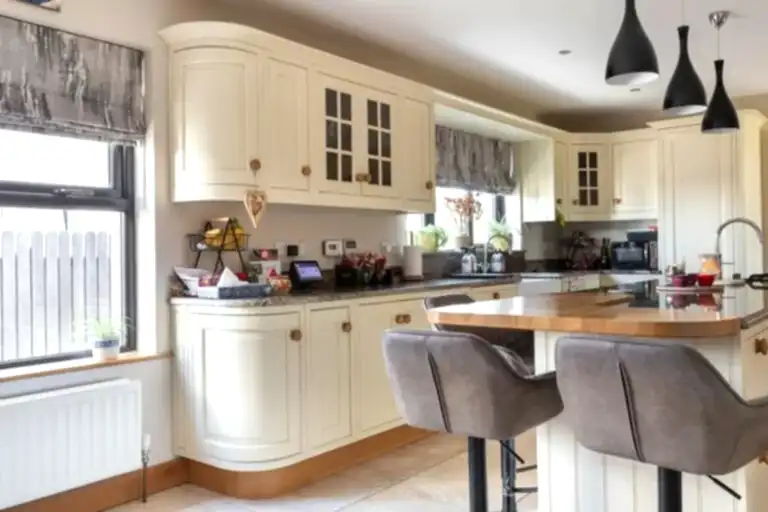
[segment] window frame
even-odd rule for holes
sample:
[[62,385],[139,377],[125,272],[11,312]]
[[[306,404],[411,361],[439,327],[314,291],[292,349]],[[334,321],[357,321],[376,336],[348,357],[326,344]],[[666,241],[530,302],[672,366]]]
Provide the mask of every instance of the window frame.
[[[493,219],[500,222],[506,217],[506,209],[505,196],[502,194],[496,194],[494,198]],[[423,218],[424,226],[433,225],[435,222],[435,213],[426,213]],[[469,225],[469,235],[473,241],[474,239],[474,224],[477,219],[471,218]]]
[[[121,143],[109,143],[108,160],[111,187],[87,187],[0,181],[0,207],[78,210],[114,211],[124,214],[122,247],[123,269],[123,298],[124,316],[127,320],[121,352],[131,352],[137,350],[137,317],[136,216],[135,179],[137,146],[131,144]],[[0,370],[91,357],[93,352],[89,350],[71,352],[0,362]]]

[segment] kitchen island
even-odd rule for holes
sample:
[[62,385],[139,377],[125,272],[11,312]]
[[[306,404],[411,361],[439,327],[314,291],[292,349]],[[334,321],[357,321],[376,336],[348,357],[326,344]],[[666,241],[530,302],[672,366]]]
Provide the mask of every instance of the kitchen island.
[[[518,297],[435,309],[428,312],[429,322],[447,325],[478,326],[535,331],[535,356],[536,374],[555,370],[554,350],[557,339],[567,333],[632,336],[659,339],[673,343],[690,343],[711,361],[729,383],[746,399],[768,395],[768,315],[766,294],[749,288],[726,288],[723,293],[703,295],[672,295],[656,292],[655,285],[648,283],[633,289],[612,290],[530,297]],[[648,512],[657,510],[657,471],[655,467],[591,452],[577,443],[569,426],[559,417],[537,429],[538,512]],[[768,465],[755,462],[721,479],[744,497],[739,502],[704,477],[683,475],[683,495],[686,512],[761,511],[768,502]]]

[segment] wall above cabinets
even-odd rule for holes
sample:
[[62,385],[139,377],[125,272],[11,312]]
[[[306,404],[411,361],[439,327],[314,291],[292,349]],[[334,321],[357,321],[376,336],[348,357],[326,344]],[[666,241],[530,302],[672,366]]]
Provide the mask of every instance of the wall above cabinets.
[[160,32],[170,50],[172,189],[173,201],[241,201],[245,192],[256,187],[266,191],[271,203],[295,204],[419,212],[434,211],[434,122],[432,89],[244,26],[215,22],[194,22],[173,26]]

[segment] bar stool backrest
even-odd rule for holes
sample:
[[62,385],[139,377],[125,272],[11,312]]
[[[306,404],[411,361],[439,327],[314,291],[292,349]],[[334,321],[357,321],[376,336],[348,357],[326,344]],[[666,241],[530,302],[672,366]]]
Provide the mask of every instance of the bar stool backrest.
[[708,360],[693,347],[676,340],[664,341],[639,340],[630,338],[565,336],[557,341],[555,365],[558,385],[565,407],[565,418],[571,425],[579,442],[586,447],[598,452],[648,463],[661,467],[696,474],[724,474],[736,468],[734,454],[738,451],[740,420],[745,404]]

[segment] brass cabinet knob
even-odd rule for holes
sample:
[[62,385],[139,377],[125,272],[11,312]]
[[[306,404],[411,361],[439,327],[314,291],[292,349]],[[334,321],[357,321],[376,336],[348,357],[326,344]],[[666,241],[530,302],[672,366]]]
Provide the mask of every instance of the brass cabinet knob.
[[573,199],[572,202],[573,205],[578,205],[579,203],[578,199]]
[[493,292],[492,296],[494,300],[495,299],[500,299],[500,293],[498,292]]
[[622,199],[620,198],[614,198],[613,201],[614,205],[618,205],[622,203]]
[[302,333],[300,329],[294,329],[290,331],[290,339],[293,341],[297,342],[302,340]]
[[368,174],[364,173],[358,173],[356,176],[356,181],[359,182],[366,182],[370,180],[370,176]]
[[768,355],[768,341],[764,338],[757,338],[755,341],[755,353],[757,354]]
[[363,174],[363,176],[362,181],[366,183],[370,183],[371,179],[371,175],[369,174]]
[[405,314],[407,315],[403,315],[403,323],[408,324],[412,323],[411,322],[411,315],[409,314]]
[[261,168],[261,163],[259,159],[252,159],[249,164],[251,170],[255,172],[260,170]]
[[399,314],[395,315],[395,323],[398,324],[398,325],[403,323],[403,315]]
[[760,464],[764,464],[768,465],[768,453],[762,454],[764,455],[759,456],[758,461]]
[[301,168],[301,172],[303,176],[307,176],[307,177],[311,175],[311,167],[308,165],[306,165]]
[[342,323],[342,327],[341,327],[343,332],[347,333],[351,332],[352,328],[352,323],[347,321]]
[[400,325],[405,324],[409,324],[411,321],[411,316],[406,314],[399,314],[395,316],[395,323]]
[[563,202],[561,198],[557,198],[556,200],[556,204],[558,205],[562,205],[562,201]]
[[426,182],[425,187],[427,190],[431,190],[434,188],[434,184],[431,180]]

